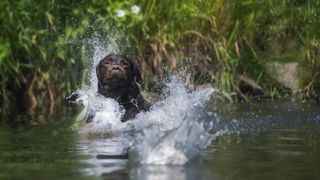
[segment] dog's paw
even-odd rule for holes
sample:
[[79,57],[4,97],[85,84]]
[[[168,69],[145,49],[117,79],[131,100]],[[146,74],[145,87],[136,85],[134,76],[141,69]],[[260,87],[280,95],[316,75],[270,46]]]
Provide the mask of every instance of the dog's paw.
[[77,99],[81,96],[77,93],[74,93],[72,94],[64,99],[66,100],[64,101],[66,106],[71,106],[75,104]]

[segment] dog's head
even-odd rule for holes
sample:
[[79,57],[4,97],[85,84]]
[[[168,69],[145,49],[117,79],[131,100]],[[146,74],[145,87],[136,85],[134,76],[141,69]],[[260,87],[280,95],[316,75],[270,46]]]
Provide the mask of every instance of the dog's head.
[[99,83],[104,85],[110,83],[108,82],[129,81],[134,81],[138,83],[142,82],[141,72],[139,66],[125,55],[115,54],[110,54],[102,59],[99,63],[96,68],[96,73],[98,80]]

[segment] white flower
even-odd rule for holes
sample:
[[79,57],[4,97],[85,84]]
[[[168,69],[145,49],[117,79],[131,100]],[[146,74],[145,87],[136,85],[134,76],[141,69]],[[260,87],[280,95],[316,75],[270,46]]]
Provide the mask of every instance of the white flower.
[[121,9],[120,9],[116,11],[118,12],[115,14],[119,17],[124,17],[126,13],[124,13],[126,12]]
[[131,7],[131,11],[136,14],[138,14],[140,11],[140,7],[136,5],[134,5]]

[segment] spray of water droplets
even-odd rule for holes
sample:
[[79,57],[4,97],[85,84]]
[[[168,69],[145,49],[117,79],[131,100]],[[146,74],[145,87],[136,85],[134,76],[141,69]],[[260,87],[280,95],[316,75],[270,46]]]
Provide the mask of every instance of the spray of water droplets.
[[95,67],[99,60],[110,53],[116,53],[119,52],[105,45],[101,45],[96,41],[92,41],[94,49],[92,60],[92,66],[90,72],[90,87],[86,89],[82,89],[77,91],[80,96],[76,101],[82,103],[84,107],[78,118],[79,121],[84,122],[88,113],[94,113],[94,117],[92,122],[87,124],[83,122],[80,127],[79,132],[86,135],[104,135],[109,134],[114,135],[128,133],[135,134],[134,138],[130,140],[129,152],[134,162],[145,164],[184,164],[198,154],[201,149],[206,148],[213,139],[226,132],[224,130],[220,130],[214,133],[208,133],[214,125],[213,121],[207,126],[204,125],[203,116],[206,113],[204,109],[206,103],[215,90],[212,88],[205,88],[201,90],[193,92],[189,92],[184,81],[178,76],[173,75],[166,84],[165,92],[170,92],[165,99],[154,103],[150,111],[138,113],[135,119],[122,123],[120,120],[124,110],[115,100],[103,97],[97,93],[97,80],[95,74]]

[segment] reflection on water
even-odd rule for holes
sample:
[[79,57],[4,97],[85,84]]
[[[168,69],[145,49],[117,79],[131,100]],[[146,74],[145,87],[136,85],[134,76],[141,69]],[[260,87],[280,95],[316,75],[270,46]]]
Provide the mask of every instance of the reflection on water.
[[141,165],[131,169],[130,174],[134,179],[153,179],[157,180],[166,179],[171,179],[182,180],[186,179],[186,167],[184,166],[180,166],[170,165],[166,166],[160,165]]
[[215,105],[210,111],[217,113],[218,121],[212,116],[203,116],[208,122],[214,120],[216,129],[229,128],[229,133],[220,136],[198,155],[184,165],[142,165],[136,164],[126,159],[96,159],[97,154],[124,154],[130,146],[132,135],[124,134],[109,137],[92,139],[84,137],[71,129],[74,117],[60,114],[58,119],[47,124],[34,126],[27,126],[16,128],[10,126],[2,121],[0,128],[0,179],[91,179],[103,177],[107,179],[316,179],[320,177],[320,127],[319,104],[310,104],[264,102],[251,104]]
[[209,167],[217,173],[222,174],[231,179],[313,179],[317,179],[320,177],[320,173],[318,170],[320,167],[319,159],[320,151],[320,139],[319,141],[320,133],[319,134],[320,126],[316,124],[309,125],[293,128],[285,128],[275,129],[253,135],[231,135],[221,137],[220,141],[209,147],[206,151],[215,151],[206,157],[205,166]]
[[128,163],[128,159],[98,159],[96,155],[114,155],[125,154],[127,153],[127,149],[129,145],[129,139],[125,137],[115,137],[104,138],[94,139],[88,139],[84,137],[78,139],[77,146],[78,152],[83,155],[89,155],[92,157],[82,161],[84,162],[91,165],[91,166],[83,170],[84,173],[88,175],[100,175],[120,170],[125,169]]

